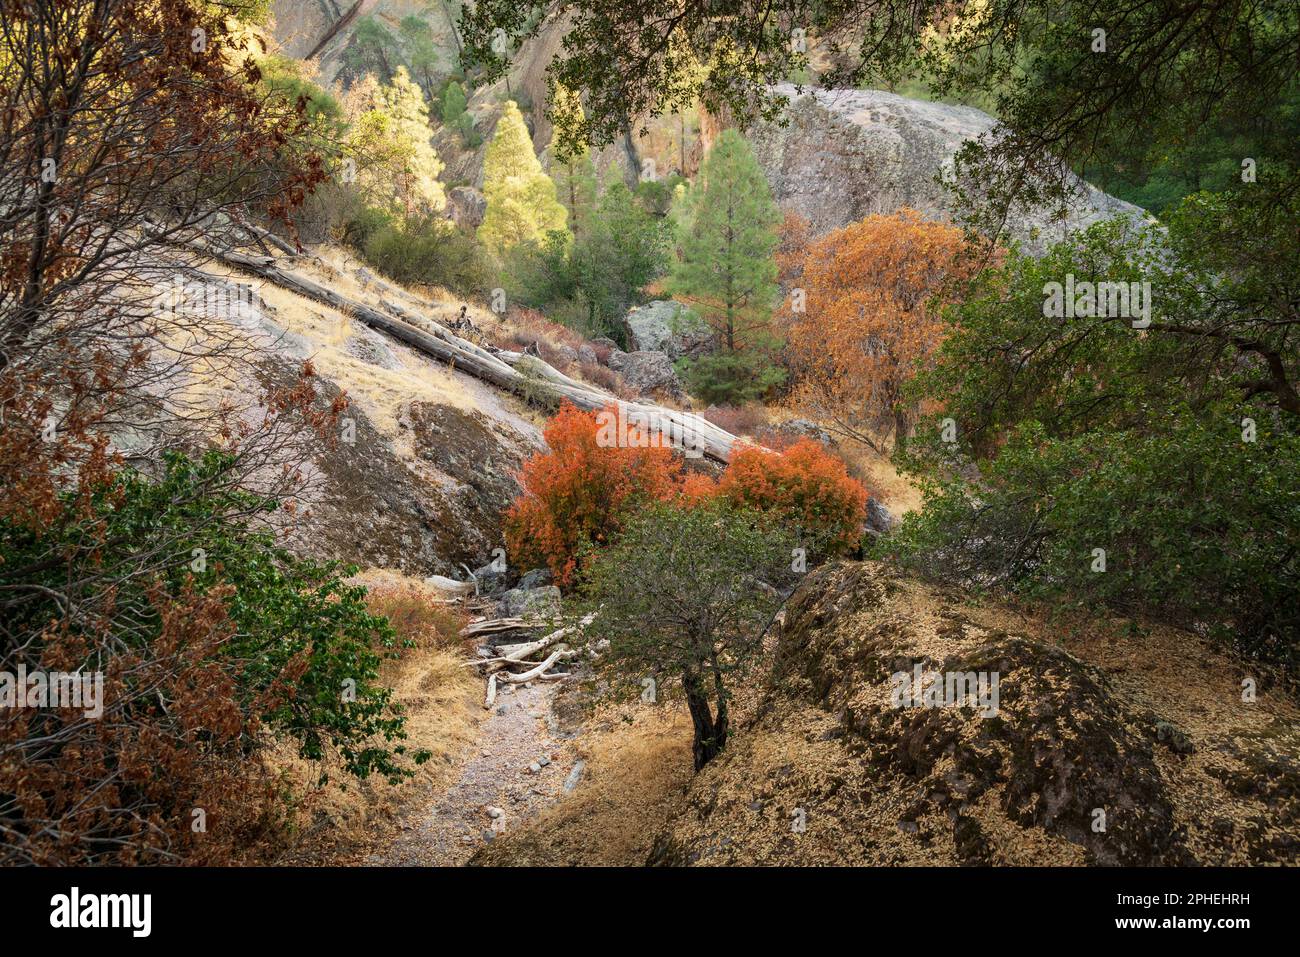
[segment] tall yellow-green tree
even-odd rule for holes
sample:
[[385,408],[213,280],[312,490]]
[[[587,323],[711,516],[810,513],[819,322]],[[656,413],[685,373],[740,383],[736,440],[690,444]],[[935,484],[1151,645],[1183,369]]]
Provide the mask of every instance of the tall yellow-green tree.
[[391,84],[380,85],[369,75],[351,89],[344,104],[350,123],[348,146],[356,168],[356,183],[368,204],[407,216],[440,211],[445,205],[445,195],[438,177],[444,167],[432,145],[428,111],[423,95],[404,67],[398,67]]
[[557,199],[555,184],[542,169],[523,118],[514,102],[507,100],[484,159],[484,193],[488,205],[477,236],[484,245],[500,256],[524,242],[540,242],[548,232],[566,229],[567,212]]

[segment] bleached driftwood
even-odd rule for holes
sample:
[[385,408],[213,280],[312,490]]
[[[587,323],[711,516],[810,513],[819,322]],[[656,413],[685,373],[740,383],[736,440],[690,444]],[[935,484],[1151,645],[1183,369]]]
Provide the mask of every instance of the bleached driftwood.
[[475,592],[475,582],[461,582],[439,575],[432,575],[425,579],[426,583],[441,590],[452,592],[461,595],[467,595]]
[[[502,646],[497,649],[501,654],[465,662],[465,666],[481,667],[488,683],[484,708],[489,708],[495,699],[498,683],[520,684],[535,680],[561,680],[570,677],[570,673],[548,671],[559,661],[580,656],[581,651],[561,642],[563,638],[580,632],[594,620],[594,613],[586,616],[576,624],[560,628],[537,640]],[[542,661],[529,660],[529,656],[554,646]],[[524,666],[526,670],[516,673],[509,669]],[[475,624],[491,625],[493,620]]]
[[529,623],[524,618],[511,617],[513,618],[487,619],[471,623],[462,628],[459,634],[463,639],[487,634],[493,634],[537,627],[537,623]]
[[513,674],[506,672],[501,672],[490,676],[511,683],[520,683],[529,681],[540,676],[556,662],[565,656],[566,649],[557,649],[542,662],[531,669],[519,674]]

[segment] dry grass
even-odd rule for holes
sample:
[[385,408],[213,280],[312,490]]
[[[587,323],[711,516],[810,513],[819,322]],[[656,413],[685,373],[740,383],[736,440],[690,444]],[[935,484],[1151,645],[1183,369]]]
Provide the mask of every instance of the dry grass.
[[837,452],[845,461],[850,473],[867,487],[896,517],[920,509],[922,502],[921,491],[911,480],[900,474],[889,459],[861,444],[849,441],[842,441]]
[[310,762],[299,757],[289,742],[275,741],[268,760],[287,792],[296,796],[293,839],[279,862],[314,864],[357,862],[392,838],[398,811],[408,803],[421,801],[450,784],[465,753],[473,745],[482,712],[478,705],[479,683],[463,664],[465,657],[456,634],[464,620],[458,612],[430,601],[440,594],[419,581],[391,571],[369,571],[357,578],[372,589],[369,603],[372,610],[389,615],[399,634],[415,643],[397,658],[383,663],[380,680],[393,691],[406,716],[407,746],[413,750],[429,750],[433,757],[415,770],[415,777],[393,786],[378,777],[359,782],[342,773],[336,761]]
[[692,777],[692,726],[684,707],[667,704],[654,708],[636,709],[631,723],[622,718],[627,709],[608,707],[590,721],[579,741],[579,754],[585,765],[580,782],[572,793],[526,826],[486,847],[473,863],[501,866],[640,866],[646,863],[652,842],[664,823],[678,812]]

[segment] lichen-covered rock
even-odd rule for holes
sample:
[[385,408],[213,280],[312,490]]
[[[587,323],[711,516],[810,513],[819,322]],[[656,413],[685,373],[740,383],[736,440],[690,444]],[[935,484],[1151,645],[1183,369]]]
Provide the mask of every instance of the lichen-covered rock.
[[[952,211],[950,195],[938,179],[960,146],[987,133],[996,126],[994,118],[975,108],[915,100],[879,90],[809,90],[800,96],[792,85],[778,87],[791,101],[783,123],[758,124],[748,135],[778,204],[807,218],[816,236],[876,213],[891,213],[904,205],[936,218],[947,218]],[[1141,210],[1079,181],[1080,195],[1062,219],[1052,209],[1018,208],[1008,223],[1013,234],[1030,248],[1040,250],[1063,235],[1117,214],[1141,217]]]
[[626,316],[630,344],[634,350],[661,352],[673,360],[706,352],[711,346],[713,337],[709,328],[692,315],[683,304],[670,300],[658,300],[633,309]]
[[503,617],[535,617],[542,618],[559,613],[561,597],[560,589],[552,584],[529,588],[517,587],[504,593],[501,598],[500,610]]
[[640,397],[662,397],[681,398],[683,392],[679,378],[669,357],[661,352],[636,351],[628,353],[611,353],[609,366],[620,373],[625,384]]
[[868,498],[866,513],[865,528],[868,533],[874,536],[886,534],[897,524],[897,520],[885,505],[873,496]]
[[[1057,647],[974,624],[928,587],[899,578],[875,563],[851,563],[815,571],[787,603],[768,690],[752,726],[736,733],[726,751],[697,775],[683,812],[657,837],[652,864],[1073,864],[1154,865],[1194,863],[1169,781],[1161,770],[1154,716],[1118,695],[1105,674]],[[978,707],[973,699],[909,701],[898,689],[909,687],[918,667],[923,674],[984,675],[995,692]]]
[[482,223],[486,210],[487,202],[485,196],[477,189],[467,186],[456,186],[447,191],[447,205],[446,212],[449,218],[462,228],[476,228]]
[[810,438],[828,447],[832,447],[837,444],[830,432],[823,427],[807,419],[796,417],[777,423],[772,429],[777,433],[795,439]]

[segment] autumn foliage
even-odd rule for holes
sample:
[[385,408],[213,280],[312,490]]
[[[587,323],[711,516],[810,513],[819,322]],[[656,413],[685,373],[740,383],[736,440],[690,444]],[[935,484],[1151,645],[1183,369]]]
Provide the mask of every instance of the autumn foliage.
[[618,423],[615,432],[602,432],[597,412],[584,412],[566,402],[543,431],[550,451],[528,459],[520,476],[524,494],[509,510],[505,522],[507,546],[516,563],[547,566],[561,586],[573,583],[582,547],[604,543],[617,530],[625,508],[633,500],[662,500],[674,496],[681,484],[681,465],[668,447],[637,447],[645,444],[634,426]]
[[783,452],[775,453],[756,447],[746,448],[736,454],[718,482],[717,493],[739,506],[746,507],[777,517],[784,525],[796,529],[810,553],[836,552],[856,544],[864,520],[868,491],[848,474],[844,463],[812,439],[800,439]]
[[700,473],[686,474],[669,447],[643,447],[646,437],[627,428],[617,444],[608,441],[609,420],[565,404],[544,431],[550,450],[527,461],[522,472],[523,495],[506,514],[506,542],[516,564],[548,566],[561,586],[576,582],[583,547],[605,544],[615,535],[638,502],[674,501],[688,506],[720,498],[769,515],[797,532],[811,555],[824,555],[855,544],[865,515],[867,490],[848,475],[843,462],[812,440],[801,440],[782,453],[752,446],[738,451],[719,480]]
[[[942,308],[958,296],[961,282],[975,273],[980,265],[960,228],[926,219],[906,207],[893,215],[871,215],[807,245],[800,281],[806,300],[804,310],[792,312],[787,345],[796,380],[796,398],[803,406],[836,424],[840,430],[874,445],[869,434],[876,430],[893,431],[896,442],[905,438],[915,413],[902,393],[905,383],[929,362],[943,337]],[[797,236],[789,241],[794,250],[803,245]]]

